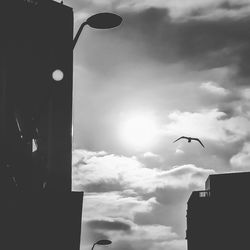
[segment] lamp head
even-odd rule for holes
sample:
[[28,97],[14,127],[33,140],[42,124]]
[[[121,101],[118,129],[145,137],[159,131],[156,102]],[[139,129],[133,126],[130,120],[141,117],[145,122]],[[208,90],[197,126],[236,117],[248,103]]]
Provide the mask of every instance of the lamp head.
[[108,29],[116,27],[120,25],[122,21],[122,18],[119,16],[113,13],[98,13],[88,18],[86,22],[90,27],[98,29]]
[[95,244],[102,245],[108,245],[112,243],[112,241],[108,240],[107,240],[103,239],[105,240],[100,240],[95,243]]

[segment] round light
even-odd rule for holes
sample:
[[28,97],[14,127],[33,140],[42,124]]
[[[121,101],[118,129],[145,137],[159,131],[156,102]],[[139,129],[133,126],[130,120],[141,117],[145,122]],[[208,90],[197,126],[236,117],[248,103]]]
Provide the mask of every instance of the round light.
[[108,240],[107,240],[103,239],[105,240],[100,240],[95,243],[95,244],[102,245],[108,245],[112,243],[112,241]]
[[57,69],[53,71],[52,76],[53,79],[58,82],[63,80],[64,76],[64,73],[59,69]]
[[98,29],[108,29],[116,27],[120,25],[122,21],[122,18],[119,16],[113,13],[98,13],[88,18],[86,22],[90,27]]
[[132,147],[137,150],[142,149],[150,148],[151,147],[156,143],[158,130],[159,130],[157,122],[154,116],[150,114],[138,113],[139,114],[134,114],[126,116],[125,116],[121,122],[120,132],[122,141],[130,147]]

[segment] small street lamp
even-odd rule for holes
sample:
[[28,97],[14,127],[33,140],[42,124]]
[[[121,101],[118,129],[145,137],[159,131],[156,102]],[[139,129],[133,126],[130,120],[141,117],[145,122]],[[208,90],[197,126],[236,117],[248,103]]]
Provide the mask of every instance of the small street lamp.
[[108,245],[112,243],[112,241],[105,239],[101,240],[100,240],[94,243],[91,249],[92,250],[94,249],[95,245]]
[[120,25],[122,21],[122,18],[119,16],[113,13],[99,13],[89,17],[85,22],[83,22],[78,30],[76,35],[73,41],[73,50],[75,46],[81,33],[84,26],[87,25],[88,25],[93,28],[98,29],[108,29],[116,27]]

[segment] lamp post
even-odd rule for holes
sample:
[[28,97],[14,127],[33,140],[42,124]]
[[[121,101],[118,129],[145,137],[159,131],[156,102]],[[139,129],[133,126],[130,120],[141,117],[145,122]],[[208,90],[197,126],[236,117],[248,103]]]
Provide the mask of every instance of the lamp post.
[[88,25],[93,28],[98,29],[108,29],[116,27],[120,25],[122,21],[122,18],[119,16],[113,13],[99,13],[90,17],[84,22],[83,22],[78,30],[76,35],[74,39],[73,40],[73,50],[83,29],[85,25]]
[[[109,13],[105,12],[104,13],[100,13],[90,16],[86,21],[81,24],[73,40],[72,47],[73,51],[83,29],[86,25],[88,25],[92,28],[99,29],[108,29],[116,27],[120,25],[122,21],[122,18],[119,16],[113,13]],[[91,249],[92,250],[94,249],[95,245],[108,245],[112,243],[112,241],[106,239],[102,239],[94,243]]]
[[108,245],[112,243],[112,241],[105,239],[101,240],[100,240],[94,243],[91,249],[92,250],[94,249],[95,245]]

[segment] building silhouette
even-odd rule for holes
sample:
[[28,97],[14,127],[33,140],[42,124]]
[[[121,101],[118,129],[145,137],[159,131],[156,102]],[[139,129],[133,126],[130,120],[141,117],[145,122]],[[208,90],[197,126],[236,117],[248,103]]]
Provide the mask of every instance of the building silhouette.
[[187,228],[186,235],[188,250],[233,250],[250,249],[250,172],[240,172],[236,173],[218,174],[210,175],[207,179],[205,185],[205,190],[192,192],[187,204]]
[[[30,250],[79,250],[80,242],[82,207],[83,193],[71,192],[72,116],[72,112],[73,36],[73,10],[69,7],[51,0],[1,0],[0,13],[0,30],[1,34],[0,45],[0,204],[0,249],[7,250],[25,249]],[[54,74],[59,72],[59,76]]]

